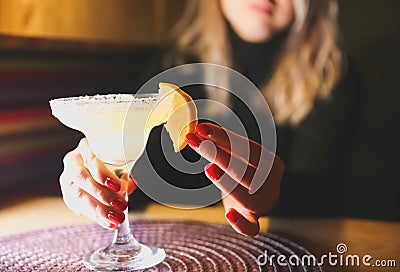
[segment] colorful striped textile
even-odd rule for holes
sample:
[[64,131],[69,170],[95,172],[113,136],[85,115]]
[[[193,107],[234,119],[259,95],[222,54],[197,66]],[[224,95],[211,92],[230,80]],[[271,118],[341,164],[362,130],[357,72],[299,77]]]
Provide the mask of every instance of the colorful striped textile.
[[80,132],[74,131],[62,125],[51,114],[48,102],[52,98],[68,96],[115,92],[132,92],[132,75],[135,71],[132,67],[118,66],[118,62],[113,62],[113,65],[106,65],[110,62],[100,62],[101,65],[88,65],[84,58],[80,63],[78,60],[53,63],[48,60],[46,65],[41,65],[40,59],[36,61],[36,65],[25,65],[19,66],[20,59],[8,67],[0,56],[0,200],[13,192],[19,191],[30,190],[38,184],[44,185],[58,183],[58,178],[63,168],[62,159],[66,152],[75,147],[82,136]]

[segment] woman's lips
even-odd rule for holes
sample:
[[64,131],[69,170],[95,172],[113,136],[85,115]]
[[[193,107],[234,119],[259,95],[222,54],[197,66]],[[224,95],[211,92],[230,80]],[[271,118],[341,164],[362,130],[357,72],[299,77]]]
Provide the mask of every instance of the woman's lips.
[[257,3],[253,3],[249,6],[258,13],[267,14],[271,15],[273,10],[273,4],[269,2],[258,2]]

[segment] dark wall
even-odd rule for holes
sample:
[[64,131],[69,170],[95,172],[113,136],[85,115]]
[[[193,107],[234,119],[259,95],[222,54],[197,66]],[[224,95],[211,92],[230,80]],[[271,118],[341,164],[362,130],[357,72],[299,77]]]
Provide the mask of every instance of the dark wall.
[[341,15],[340,20],[345,43],[348,53],[358,64],[364,75],[367,89],[365,115],[350,170],[349,189],[347,200],[348,210],[350,215],[373,218],[400,219],[400,177],[398,164],[400,147],[399,142],[400,107],[399,103],[400,99],[399,85],[400,37],[399,19],[400,1],[396,0],[367,1],[362,0],[339,0]]

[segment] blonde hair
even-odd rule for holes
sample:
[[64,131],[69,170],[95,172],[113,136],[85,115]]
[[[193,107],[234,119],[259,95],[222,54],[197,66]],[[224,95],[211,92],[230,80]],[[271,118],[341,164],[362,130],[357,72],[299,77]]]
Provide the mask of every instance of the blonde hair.
[[[268,102],[277,123],[284,123],[297,124],[307,116],[313,108],[314,102],[317,98],[327,98],[335,85],[341,77],[344,66],[344,57],[339,42],[337,19],[338,13],[338,5],[336,0],[293,0],[295,15],[294,21],[290,28],[288,37],[273,70],[272,76],[266,86],[259,86]],[[188,55],[198,56],[200,62],[214,63],[232,68],[232,59],[226,22],[222,14],[219,0],[191,0],[182,18],[175,28],[176,37],[174,62],[179,65],[184,61],[184,57]],[[209,97],[221,100],[221,97],[217,98],[212,92],[208,92]]]

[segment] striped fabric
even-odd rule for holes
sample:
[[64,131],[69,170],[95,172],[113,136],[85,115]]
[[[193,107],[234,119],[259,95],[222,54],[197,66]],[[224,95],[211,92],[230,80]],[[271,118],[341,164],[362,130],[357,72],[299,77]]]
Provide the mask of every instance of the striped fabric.
[[58,182],[58,177],[62,170],[62,159],[66,152],[75,147],[82,136],[81,133],[72,130],[63,126],[51,114],[48,102],[51,98],[89,94],[116,92],[132,92],[132,75],[135,69],[109,67],[103,63],[100,67],[72,65],[66,68],[59,64],[55,67],[47,65],[37,67],[28,67],[31,65],[22,65],[23,67],[14,67],[10,69],[2,65],[0,56],[0,200],[9,193],[17,191],[30,190],[38,184],[53,186]]

